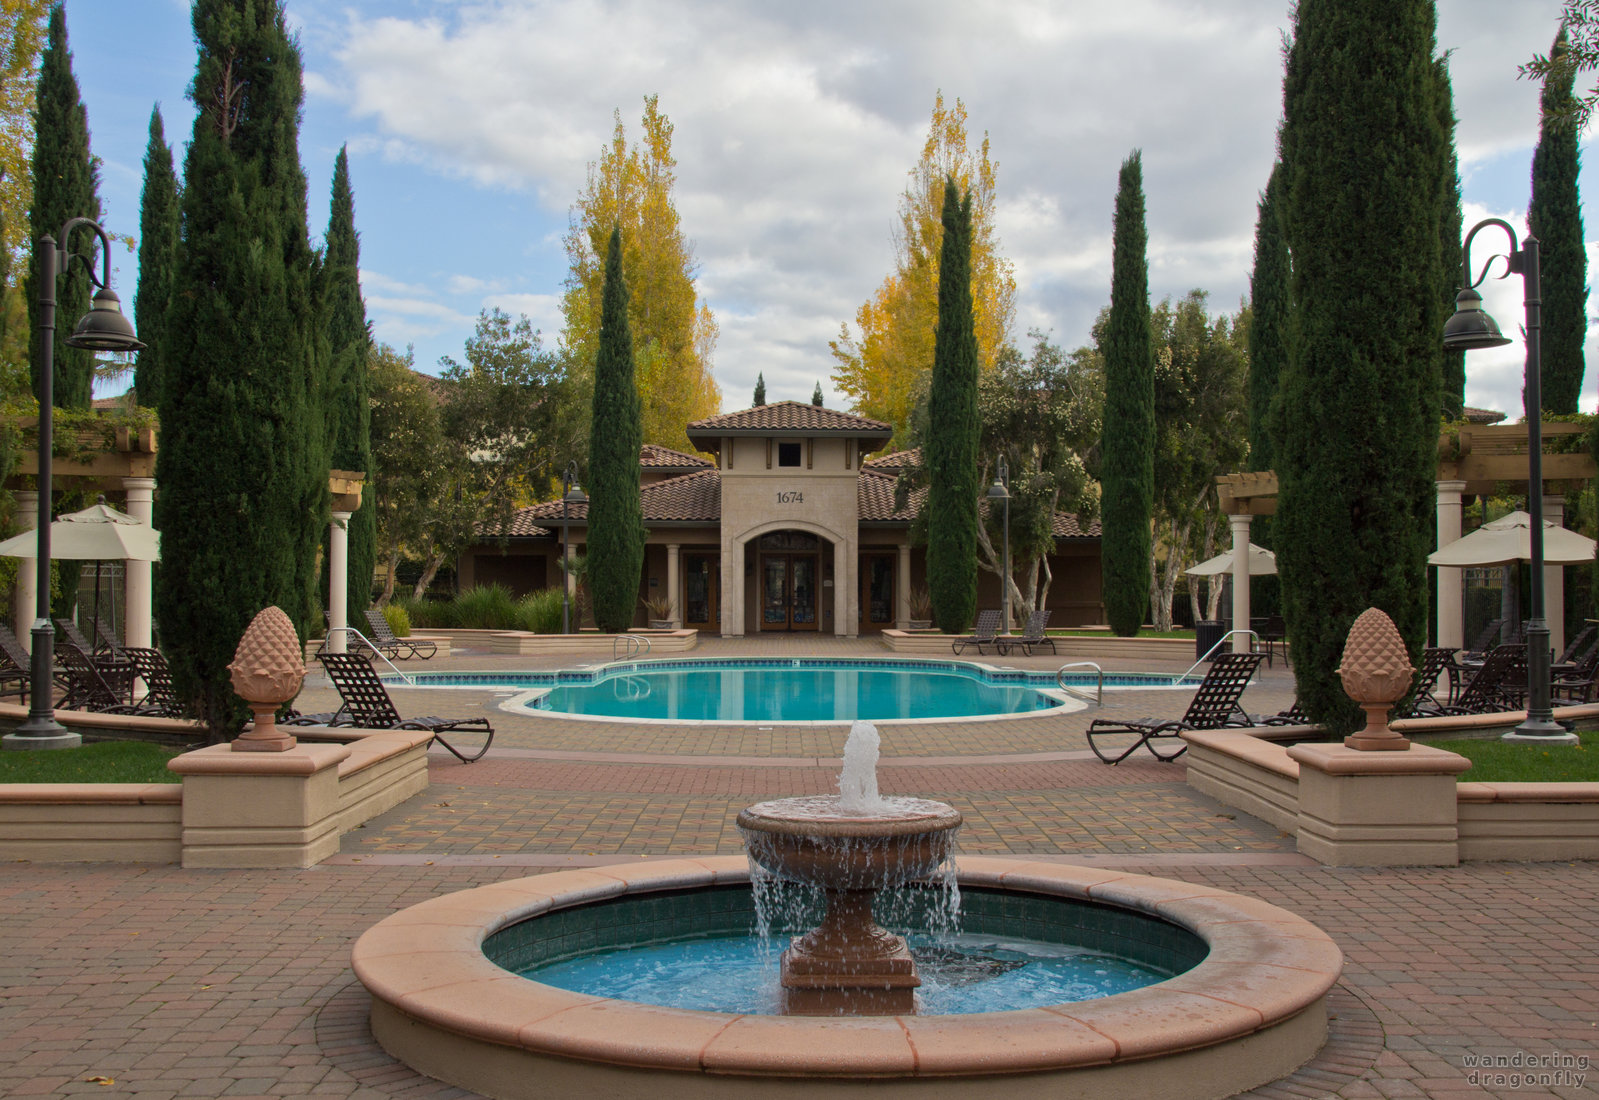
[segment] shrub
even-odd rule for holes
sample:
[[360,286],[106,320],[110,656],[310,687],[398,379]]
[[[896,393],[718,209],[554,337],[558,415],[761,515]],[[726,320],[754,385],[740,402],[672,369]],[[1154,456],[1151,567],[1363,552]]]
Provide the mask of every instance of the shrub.
[[454,601],[457,621],[455,626],[468,629],[515,629],[518,618],[517,604],[509,589],[499,583],[483,586],[477,586],[462,593]]
[[434,629],[451,628],[458,625],[455,605],[454,601],[407,597],[396,597],[389,606],[398,607],[405,611],[412,628]]
[[542,634],[559,634],[562,627],[562,591],[558,588],[551,588],[527,594],[519,601],[518,608],[520,615],[519,629]]
[[405,607],[393,603],[382,608],[383,615],[392,633],[399,637],[406,637],[411,633],[412,625],[410,617]]

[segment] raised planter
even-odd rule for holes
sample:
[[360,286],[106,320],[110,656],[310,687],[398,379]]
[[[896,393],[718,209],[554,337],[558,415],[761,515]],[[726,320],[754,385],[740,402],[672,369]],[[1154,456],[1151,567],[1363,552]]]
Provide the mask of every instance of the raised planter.
[[[1193,642],[1186,639],[1124,638],[1107,633],[1101,636],[1051,635],[1050,640],[1055,643],[1057,655],[1065,659],[1087,659],[1168,660],[1183,663],[1185,667],[1193,661]],[[886,629],[879,635],[885,647],[895,652],[904,653],[951,655],[953,643],[962,638],[970,640],[971,635],[953,635]],[[969,648],[966,655],[976,656],[975,649]]]

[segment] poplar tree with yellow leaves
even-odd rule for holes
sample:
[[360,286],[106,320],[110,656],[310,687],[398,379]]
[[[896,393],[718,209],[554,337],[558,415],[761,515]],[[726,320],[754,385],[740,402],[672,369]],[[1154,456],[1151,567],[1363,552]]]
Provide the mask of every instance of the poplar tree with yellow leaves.
[[616,114],[613,135],[600,160],[589,165],[586,187],[573,207],[565,245],[570,265],[562,305],[564,320],[562,342],[570,359],[579,402],[587,401],[598,353],[605,259],[612,228],[620,230],[622,263],[628,292],[628,317],[642,416],[642,441],[693,452],[686,435],[686,423],[719,413],[722,396],[710,369],[718,329],[709,307],[696,297],[693,248],[684,236],[673,199],[675,160],[671,153],[672,124],[659,109],[656,95],[644,98],[641,141],[629,147],[619,110]]
[[891,423],[896,431],[895,446],[904,445],[918,394],[926,391],[923,375],[932,369],[938,302],[944,188],[949,178],[971,202],[970,271],[979,371],[991,370],[1007,341],[1014,316],[1015,282],[1012,263],[1001,254],[996,228],[996,164],[991,160],[986,132],[975,154],[969,147],[966,106],[959,98],[949,107],[940,92],[935,102],[927,139],[899,205],[899,225],[894,233],[895,267],[856,315],[856,334],[845,323],[830,347],[838,368],[831,376],[836,389],[849,397],[857,414]]

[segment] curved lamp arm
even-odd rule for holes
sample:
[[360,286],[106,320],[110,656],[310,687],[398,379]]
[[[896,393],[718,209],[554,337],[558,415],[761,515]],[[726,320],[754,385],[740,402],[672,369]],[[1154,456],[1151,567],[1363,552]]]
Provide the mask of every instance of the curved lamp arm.
[[[76,217],[69,220],[63,225],[55,247],[58,255],[58,273],[67,273],[72,257],[83,261],[92,285],[100,289],[108,289],[110,277],[109,267],[110,245],[109,237],[98,223],[86,217]],[[81,226],[87,226],[93,229],[99,239],[102,264],[102,273],[98,278],[95,274],[93,260],[68,250],[69,236],[73,230]]]
[[[1523,268],[1521,260],[1523,255],[1515,229],[1508,222],[1498,218],[1489,218],[1480,222],[1472,228],[1465,238],[1462,248],[1462,266],[1463,288],[1474,289],[1484,281],[1494,260],[1503,258],[1506,262],[1506,271],[1498,278],[1504,278],[1514,273],[1521,273]],[[1488,258],[1476,279],[1472,281],[1470,259],[1471,245],[1478,232],[1491,226],[1502,228],[1509,237],[1511,251],[1507,254],[1496,254]]]

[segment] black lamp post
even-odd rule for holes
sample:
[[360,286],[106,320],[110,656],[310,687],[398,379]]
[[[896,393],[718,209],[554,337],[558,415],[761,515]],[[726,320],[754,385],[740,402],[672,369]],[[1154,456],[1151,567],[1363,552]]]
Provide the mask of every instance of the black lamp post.
[[576,503],[586,503],[588,498],[577,482],[577,462],[571,459],[563,471],[562,520],[563,554],[563,634],[570,634],[570,603],[571,581],[570,569],[569,506]]
[[143,348],[109,284],[109,241],[103,229],[92,220],[79,217],[65,222],[58,241],[47,235],[39,240],[40,282],[40,363],[38,388],[39,416],[37,447],[38,495],[36,569],[36,619],[31,630],[30,714],[15,732],[4,736],[3,742],[6,749],[70,748],[81,744],[81,736],[63,729],[54,719],[52,686],[54,631],[50,616],[51,514],[52,510],[53,362],[57,274],[69,271],[72,254],[66,248],[71,231],[83,226],[92,229],[99,239],[103,265],[101,277],[96,278],[91,260],[83,260],[92,285],[98,288],[88,312],[64,342],[70,346],[100,351],[125,352]]
[[986,492],[986,497],[991,501],[1003,501],[1003,562],[1004,572],[1001,578],[1003,606],[1004,628],[1006,633],[1011,632],[1009,519],[1008,467],[1002,454],[998,461],[998,466],[995,480]]
[[1504,220],[1490,217],[1474,226],[1464,240],[1462,260],[1463,288],[1457,296],[1457,310],[1444,327],[1443,344],[1446,349],[1464,351],[1502,346],[1512,342],[1502,335],[1495,320],[1482,309],[1482,299],[1475,289],[1486,278],[1492,257],[1473,281],[1469,254],[1476,233],[1492,225],[1503,229],[1510,239],[1506,274],[1517,273],[1523,277],[1526,345],[1525,380],[1525,408],[1528,427],[1528,499],[1531,569],[1530,615],[1525,630],[1527,653],[1527,718],[1503,738],[1507,740],[1532,739],[1543,743],[1576,741],[1577,737],[1552,719],[1549,632],[1545,611],[1543,490],[1541,472],[1541,321],[1540,244],[1530,233],[1518,246],[1516,231]]

